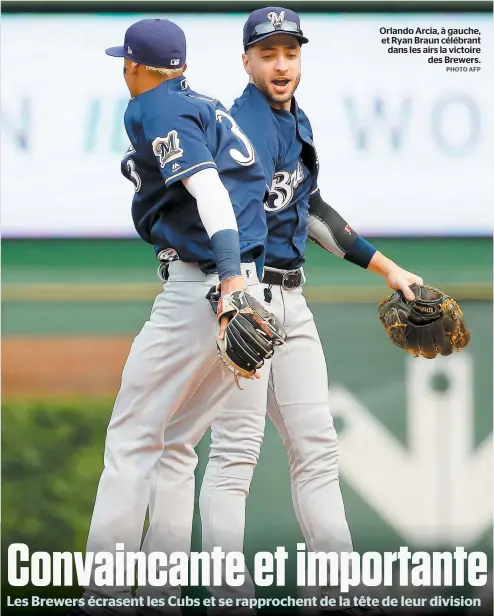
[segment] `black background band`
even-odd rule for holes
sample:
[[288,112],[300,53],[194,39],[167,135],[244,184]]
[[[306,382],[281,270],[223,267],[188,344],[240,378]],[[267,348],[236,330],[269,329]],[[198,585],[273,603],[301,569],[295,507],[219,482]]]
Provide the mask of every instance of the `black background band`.
[[[263,2],[243,0],[235,1],[204,0],[188,1],[156,1],[140,0],[100,1],[96,0],[76,1],[34,1],[4,0],[1,5],[2,13],[135,13],[243,13],[247,13],[269,4],[269,0]],[[354,0],[350,1],[330,0],[325,1],[299,0],[285,0],[282,5],[297,12],[344,13],[348,14],[355,13],[492,13],[494,2],[481,0],[432,0],[424,1],[410,0],[364,1]]]

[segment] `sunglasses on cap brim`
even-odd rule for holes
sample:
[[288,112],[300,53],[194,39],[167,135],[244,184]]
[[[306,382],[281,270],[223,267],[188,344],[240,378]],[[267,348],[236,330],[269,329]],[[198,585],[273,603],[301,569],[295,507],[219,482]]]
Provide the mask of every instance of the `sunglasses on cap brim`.
[[303,36],[303,33],[297,23],[290,21],[282,21],[281,23],[274,25],[270,22],[265,22],[260,24],[255,27],[251,35],[248,40],[247,45],[251,44],[258,37],[268,34],[279,32],[285,32],[289,34],[295,34]]

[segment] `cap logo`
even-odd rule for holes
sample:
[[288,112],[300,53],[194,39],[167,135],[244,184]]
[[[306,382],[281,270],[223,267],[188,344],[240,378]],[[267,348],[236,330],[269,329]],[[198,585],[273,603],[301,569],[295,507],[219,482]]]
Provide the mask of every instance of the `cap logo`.
[[170,66],[178,66],[180,63],[180,59],[171,59],[170,64]]
[[129,45],[127,48],[127,52],[128,54],[132,54],[133,53],[131,48],[130,47]]
[[285,11],[281,11],[279,14],[273,11],[267,14],[267,19],[271,22],[273,26],[280,26],[284,20],[285,16]]

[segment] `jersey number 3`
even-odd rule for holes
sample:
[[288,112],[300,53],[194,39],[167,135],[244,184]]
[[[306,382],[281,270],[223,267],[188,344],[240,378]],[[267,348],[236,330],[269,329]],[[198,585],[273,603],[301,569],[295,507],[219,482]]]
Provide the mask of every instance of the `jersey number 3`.
[[251,166],[255,161],[255,151],[251,142],[245,134],[241,130],[231,115],[221,110],[216,110],[216,120],[221,122],[226,118],[229,122],[231,126],[231,131],[242,143],[247,153],[243,154],[239,149],[231,148],[229,151],[230,156],[239,164],[243,166]]
[[133,159],[129,159],[126,164],[127,164],[127,168],[130,176],[130,178],[134,185],[135,191],[138,192],[141,187],[141,179],[135,168],[135,164]]
[[[216,120],[222,122],[224,118],[229,121],[232,134],[239,139],[245,148],[246,154],[242,153],[239,149],[232,148],[228,151],[234,161],[243,166],[251,166],[255,161],[255,151],[251,142],[245,134],[241,130],[233,118],[227,113],[221,110],[216,110]],[[138,192],[141,187],[141,178],[136,170],[134,161],[130,158],[126,163],[130,178],[134,185],[135,191]]]

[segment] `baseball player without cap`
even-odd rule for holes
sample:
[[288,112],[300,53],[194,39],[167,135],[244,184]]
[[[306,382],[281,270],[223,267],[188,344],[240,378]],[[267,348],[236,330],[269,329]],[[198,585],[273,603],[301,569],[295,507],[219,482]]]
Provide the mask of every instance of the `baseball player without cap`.
[[289,9],[271,6],[253,11],[244,26],[243,33],[243,44],[245,49],[254,44],[275,34],[290,34],[297,38],[301,44],[308,43],[308,39],[304,36],[300,26],[300,19],[297,13]]
[[106,49],[106,54],[115,57],[123,57],[137,63],[158,68],[178,68],[184,66],[186,59],[186,41],[185,34],[179,26],[167,19],[154,18],[140,20],[129,27],[125,34],[123,46],[117,46]]

